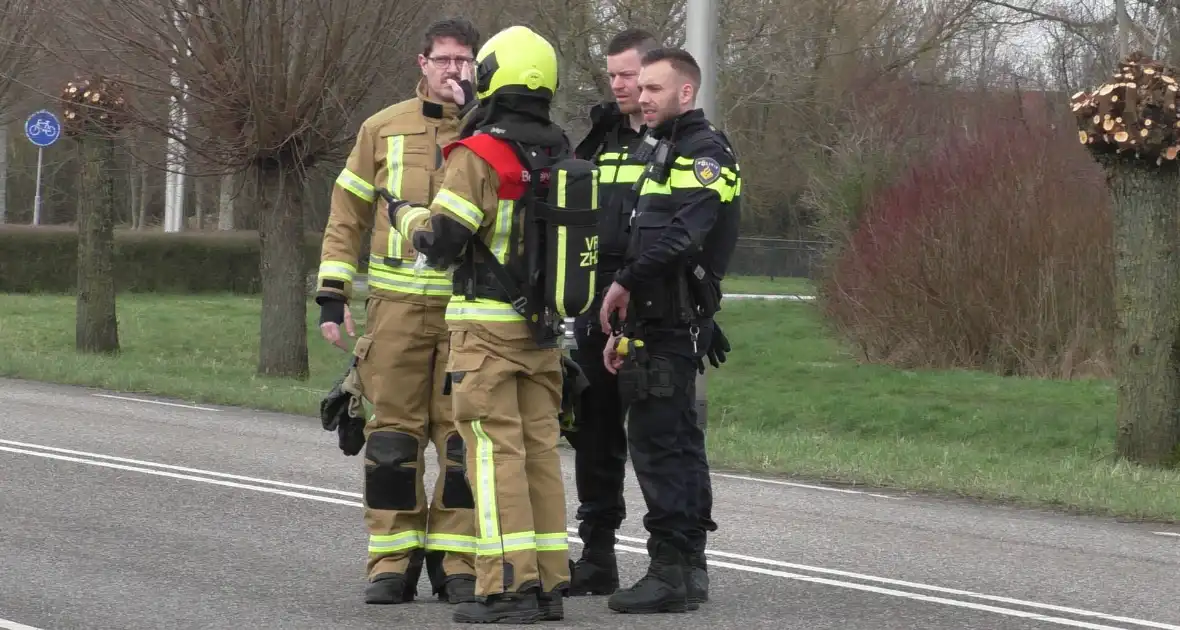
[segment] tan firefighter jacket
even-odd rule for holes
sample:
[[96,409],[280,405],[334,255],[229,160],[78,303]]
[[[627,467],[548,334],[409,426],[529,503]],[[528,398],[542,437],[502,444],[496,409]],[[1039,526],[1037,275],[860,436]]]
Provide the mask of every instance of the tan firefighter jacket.
[[325,228],[317,284],[317,296],[351,299],[364,232],[372,227],[371,249],[367,271],[370,296],[444,307],[452,295],[452,283],[445,273],[428,268],[416,272],[412,266],[417,255],[408,240],[390,228],[387,204],[376,191],[383,186],[395,197],[423,205],[429,204],[441,185],[443,160],[441,148],[459,137],[459,108],[454,104],[427,100],[424,82],[419,82],[416,97],[388,107],[364,121],[357,135],[354,147],[333,187],[329,219]]

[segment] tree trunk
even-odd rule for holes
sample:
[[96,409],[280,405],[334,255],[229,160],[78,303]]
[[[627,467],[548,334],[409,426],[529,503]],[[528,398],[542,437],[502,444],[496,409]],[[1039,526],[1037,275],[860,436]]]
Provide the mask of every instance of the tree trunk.
[[139,183],[140,189],[137,212],[138,216],[136,223],[137,229],[141,230],[145,229],[148,202],[150,190],[148,185],[150,184],[147,164],[141,161],[139,165]]
[[7,183],[9,146],[8,139],[8,126],[0,123],[0,224],[7,223]]
[[1180,175],[1165,166],[1163,170],[1133,163],[1126,157],[1104,156],[1102,161],[1107,171],[1112,199],[1114,226],[1116,308],[1118,315],[1115,343],[1117,362],[1117,450],[1120,456],[1144,465],[1175,465],[1180,445],[1180,266],[1180,222],[1175,209],[1180,205]]
[[303,270],[303,219],[300,199],[302,187],[299,178],[286,170],[255,170],[260,205],[259,226],[261,245],[260,276],[262,283],[262,306],[258,374],[306,379],[309,375],[306,314],[307,303]]
[[129,224],[132,229],[138,229],[138,213],[140,189],[137,185],[137,177],[139,161],[133,154],[129,159],[130,166],[127,173],[127,188],[129,196],[128,210],[129,212]]
[[218,212],[218,230],[227,231],[232,231],[234,228],[234,202],[235,196],[233,188],[235,184],[235,178],[233,174],[227,174],[220,177],[220,182]]
[[119,346],[113,266],[114,251],[115,185],[111,169],[114,156],[114,141],[106,138],[78,138],[80,169],[78,220],[77,290],[76,307],[76,347],[78,351],[96,353],[114,353],[119,351]]

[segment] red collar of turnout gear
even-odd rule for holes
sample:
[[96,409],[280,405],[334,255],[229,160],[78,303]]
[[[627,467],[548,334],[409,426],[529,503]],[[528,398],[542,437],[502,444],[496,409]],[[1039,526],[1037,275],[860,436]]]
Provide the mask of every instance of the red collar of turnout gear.
[[452,143],[444,147],[443,152],[444,158],[449,157],[450,152],[459,145],[465,146],[489,164],[496,171],[499,181],[498,198],[515,200],[520,198],[526,190],[530,177],[529,172],[524,168],[514,150],[505,140],[486,134],[477,134]]

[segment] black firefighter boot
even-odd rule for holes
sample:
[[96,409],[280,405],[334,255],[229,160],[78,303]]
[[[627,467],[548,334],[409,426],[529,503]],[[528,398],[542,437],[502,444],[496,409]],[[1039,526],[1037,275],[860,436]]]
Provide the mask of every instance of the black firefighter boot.
[[575,562],[570,562],[571,583],[568,593],[569,597],[591,595],[609,595],[617,591],[620,585],[616,557],[614,548],[615,540],[614,532],[610,530],[596,530],[585,539],[581,557]]
[[704,551],[695,551],[688,556],[685,571],[687,594],[690,610],[696,609],[699,605],[708,601],[709,591],[709,581],[706,558]]
[[431,551],[426,553],[426,566],[433,592],[439,600],[454,604],[475,601],[475,576],[470,574],[459,574],[446,576],[443,566],[445,551]]
[[538,602],[543,614],[542,621],[560,621],[564,619],[564,612],[563,599],[566,595],[560,590],[556,590],[546,593],[544,592],[538,593]]
[[417,585],[421,573],[424,554],[420,549],[412,553],[405,573],[384,573],[376,575],[365,588],[365,601],[368,604],[389,605],[412,602],[417,593]]
[[469,602],[461,603],[457,605],[453,614],[453,621],[460,623],[500,623],[531,624],[541,620],[547,613],[539,606],[537,591],[540,589],[531,589],[523,592],[495,594]]
[[665,612],[680,613],[689,610],[685,580],[685,572],[686,562],[681,552],[665,541],[654,540],[649,540],[648,546],[651,559],[647,573],[632,587],[617,592],[608,599],[608,608],[621,613],[648,614]]

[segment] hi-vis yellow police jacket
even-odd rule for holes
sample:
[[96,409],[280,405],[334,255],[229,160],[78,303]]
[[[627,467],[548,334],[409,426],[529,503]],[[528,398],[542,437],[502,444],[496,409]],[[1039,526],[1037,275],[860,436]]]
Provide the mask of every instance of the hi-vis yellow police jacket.
[[333,187],[330,214],[324,233],[317,285],[317,297],[350,300],[353,293],[353,282],[358,270],[363,233],[372,227],[372,238],[367,273],[370,296],[445,307],[452,293],[452,283],[445,273],[430,269],[415,271],[412,267],[417,254],[408,240],[391,228],[386,203],[376,191],[383,186],[396,198],[428,206],[442,184],[443,162],[441,147],[457,139],[459,131],[459,109],[455,104],[434,102],[426,98],[424,83],[419,82],[416,97],[393,105],[375,114],[362,124],[351,152]]

